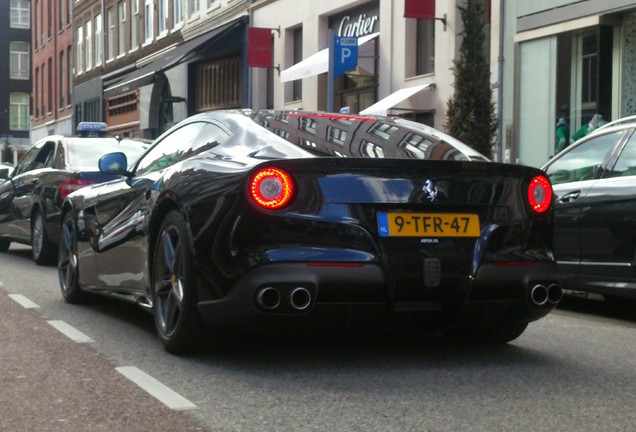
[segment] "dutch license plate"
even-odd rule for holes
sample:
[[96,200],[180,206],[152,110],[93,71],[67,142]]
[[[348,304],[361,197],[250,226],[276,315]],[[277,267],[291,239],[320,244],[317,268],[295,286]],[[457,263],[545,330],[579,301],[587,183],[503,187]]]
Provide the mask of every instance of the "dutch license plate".
[[420,213],[398,212],[381,212],[377,214],[379,234],[383,237],[480,237],[480,229],[479,218],[477,214],[450,213]]

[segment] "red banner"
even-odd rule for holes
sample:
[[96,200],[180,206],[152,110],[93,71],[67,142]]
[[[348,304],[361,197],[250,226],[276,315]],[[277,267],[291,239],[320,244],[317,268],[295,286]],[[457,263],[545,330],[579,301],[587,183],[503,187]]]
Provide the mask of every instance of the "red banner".
[[267,28],[256,28],[252,27],[248,29],[248,67],[273,68],[273,60],[272,56],[273,50],[273,44],[272,40],[271,29]]
[[404,18],[430,19],[435,19],[435,0],[405,0],[405,9]]

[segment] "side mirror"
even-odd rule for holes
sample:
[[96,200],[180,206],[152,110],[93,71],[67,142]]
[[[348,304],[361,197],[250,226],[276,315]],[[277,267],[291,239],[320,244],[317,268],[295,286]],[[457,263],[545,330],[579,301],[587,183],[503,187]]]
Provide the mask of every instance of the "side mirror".
[[125,154],[121,152],[115,152],[103,155],[99,160],[99,170],[104,173],[108,174],[121,175],[125,175],[128,173],[127,168],[128,167],[127,158]]

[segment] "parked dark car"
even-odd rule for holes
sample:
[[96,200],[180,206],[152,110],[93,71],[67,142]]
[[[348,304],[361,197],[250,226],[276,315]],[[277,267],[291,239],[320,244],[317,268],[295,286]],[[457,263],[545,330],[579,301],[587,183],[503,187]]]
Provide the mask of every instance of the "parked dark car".
[[49,136],[35,143],[19,162],[7,180],[0,183],[0,251],[7,251],[12,242],[27,244],[32,246],[32,257],[37,264],[52,264],[56,262],[61,220],[60,219],[62,202],[70,192],[87,185],[114,179],[118,176],[98,171],[98,161],[101,155],[115,151],[123,151],[133,161],[140,156],[149,145],[134,140],[98,137],[75,137]]
[[64,204],[58,269],[62,293],[69,303],[81,302],[89,291],[129,300],[154,313],[157,333],[168,352],[182,352],[193,348],[210,330],[269,331],[318,331],[345,329],[369,329],[411,320],[418,328],[443,330],[448,337],[464,341],[505,343],[519,336],[530,322],[546,315],[561,298],[552,253],[552,199],[550,182],[540,169],[494,163],[453,138],[420,124],[394,118],[345,116],[325,113],[269,112],[213,112],[196,115],[178,124],[157,139],[150,150],[128,171],[126,157],[121,152],[103,156],[99,165],[104,173],[123,175],[119,180],[84,188],[69,195]]
[[555,196],[555,253],[564,288],[578,294],[600,294],[605,296],[636,297],[636,133],[636,122],[627,120],[603,126],[558,154],[543,167],[551,179]]

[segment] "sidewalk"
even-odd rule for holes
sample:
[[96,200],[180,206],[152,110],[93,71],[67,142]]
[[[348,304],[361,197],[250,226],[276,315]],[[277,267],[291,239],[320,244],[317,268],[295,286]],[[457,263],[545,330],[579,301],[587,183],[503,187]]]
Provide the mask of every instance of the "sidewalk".
[[118,432],[159,431],[205,431],[194,418],[183,412],[171,410],[123,376],[89,344],[83,344],[72,341],[52,327],[36,310],[24,308],[9,297],[5,291],[0,289],[0,431],[5,432],[84,432],[97,431]]

